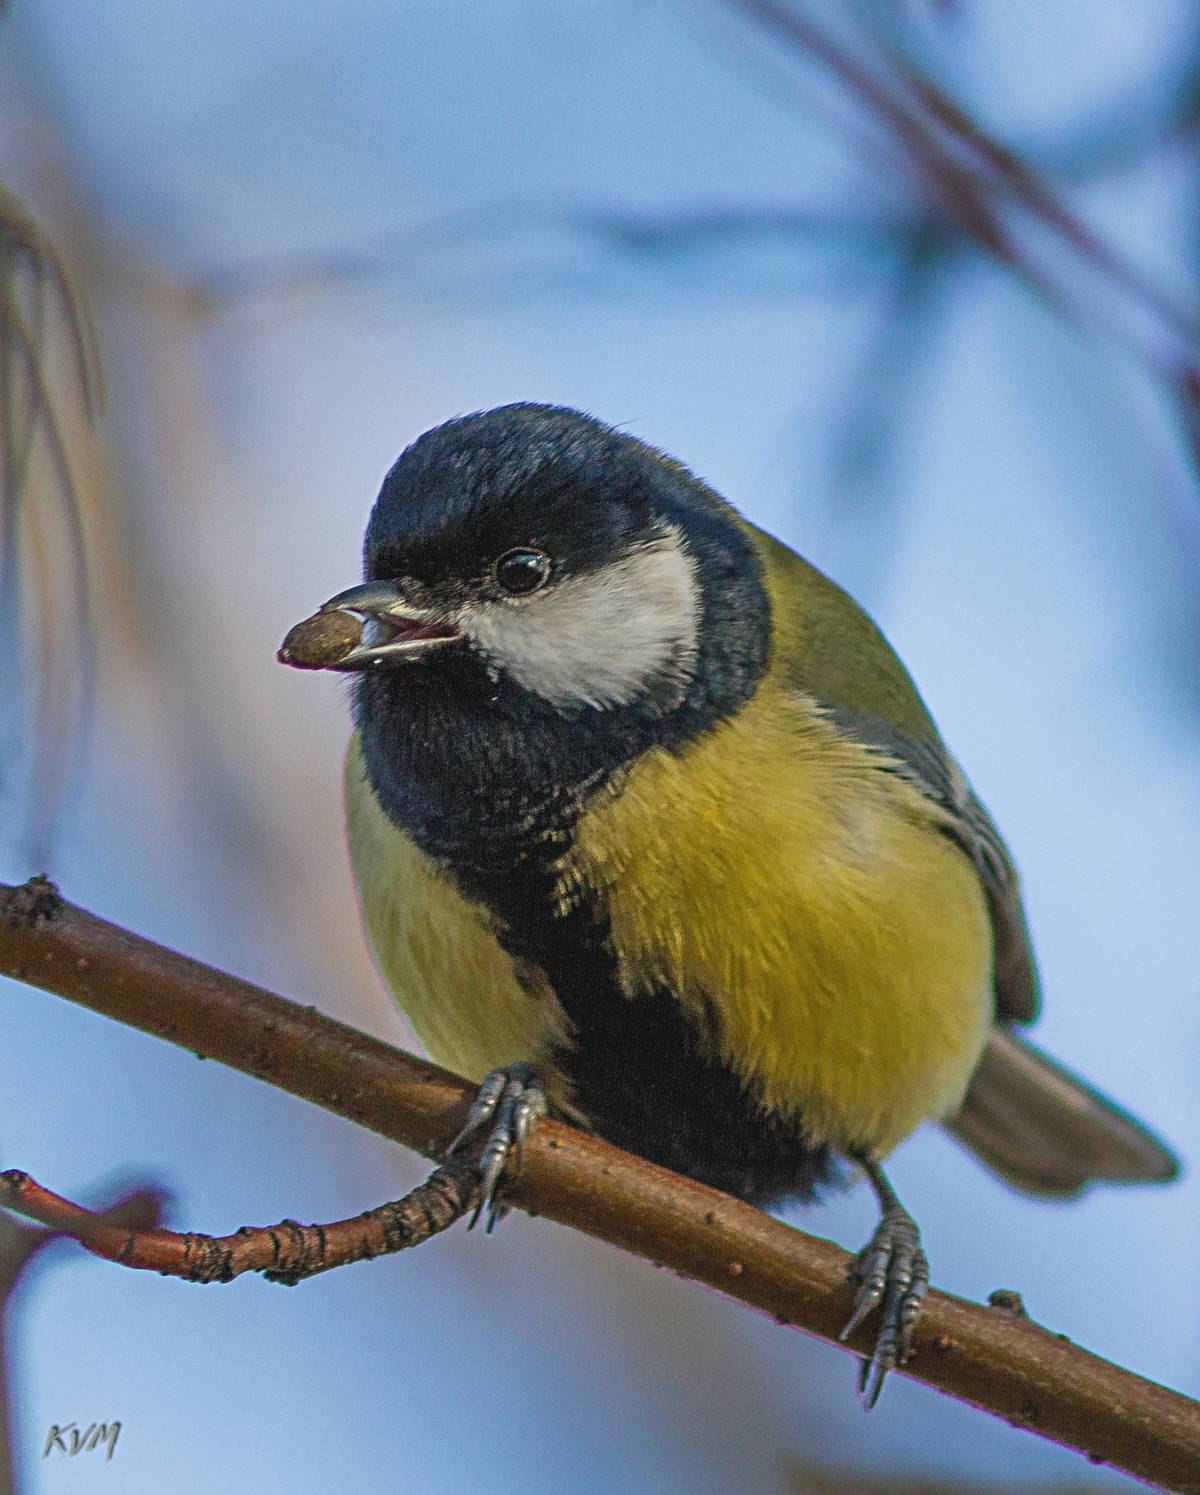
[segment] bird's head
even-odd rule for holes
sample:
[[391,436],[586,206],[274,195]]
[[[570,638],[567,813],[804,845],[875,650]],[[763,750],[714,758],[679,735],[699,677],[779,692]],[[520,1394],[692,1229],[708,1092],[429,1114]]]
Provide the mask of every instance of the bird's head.
[[513,405],[451,421],[426,433],[403,453],[385,478],[367,528],[364,583],[332,598],[317,616],[335,627],[348,617],[363,624],[360,638],[350,626],[339,658],[304,659],[285,644],[286,662],[368,673],[403,693],[419,674],[437,673],[446,688],[568,717],[633,710],[641,718],[659,718],[717,697],[744,697],[765,661],[766,605],[753,549],[731,510],[686,470],[642,443],[577,412],[550,406]]

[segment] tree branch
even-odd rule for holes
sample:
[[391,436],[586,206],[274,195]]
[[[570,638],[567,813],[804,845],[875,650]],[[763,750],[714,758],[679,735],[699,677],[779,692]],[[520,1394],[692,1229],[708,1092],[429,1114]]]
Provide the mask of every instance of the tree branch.
[[[0,886],[0,971],[243,1071],[425,1154],[438,1158],[463,1121],[473,1089],[460,1079],[327,1017],[148,941],[64,902],[50,882],[36,878],[18,889]],[[536,1126],[506,1201],[620,1246],[833,1344],[850,1309],[846,1253],[749,1207],[551,1120]],[[987,1308],[936,1291],[930,1294],[904,1374],[1136,1477],[1184,1495],[1200,1495],[1200,1404],[1106,1362],[1028,1320],[1010,1299]],[[848,1346],[860,1354],[868,1350],[869,1325]]]
[[0,1173],[0,1205],[74,1238],[98,1257],[133,1269],[150,1270],[198,1283],[228,1282],[249,1271],[261,1272],[268,1280],[291,1286],[327,1270],[411,1248],[447,1229],[478,1200],[478,1158],[466,1155],[448,1161],[403,1199],[383,1204],[352,1218],[328,1224],[306,1226],[289,1219],[272,1226],[244,1227],[224,1237],[143,1227],[117,1221],[54,1194],[18,1169]]

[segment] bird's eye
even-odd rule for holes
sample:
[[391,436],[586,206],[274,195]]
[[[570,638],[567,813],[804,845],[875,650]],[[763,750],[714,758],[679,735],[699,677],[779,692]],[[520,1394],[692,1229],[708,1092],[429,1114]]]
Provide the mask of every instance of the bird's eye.
[[519,547],[508,551],[499,558],[495,566],[496,578],[503,590],[511,595],[520,596],[531,594],[544,585],[550,574],[550,558],[543,552],[536,549]]

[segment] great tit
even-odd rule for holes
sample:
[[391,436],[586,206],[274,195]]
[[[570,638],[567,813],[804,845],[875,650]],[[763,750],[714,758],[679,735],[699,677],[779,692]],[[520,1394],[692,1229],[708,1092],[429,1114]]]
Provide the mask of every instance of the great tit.
[[580,412],[548,405],[515,404],[449,421],[418,438],[388,471],[365,533],[365,583],[330,599],[317,618],[339,636],[328,655],[306,658],[296,639],[281,658],[358,673],[345,783],[349,843],[365,927],[380,969],[434,1060],[482,1084],[463,1135],[490,1128],[481,1164],[483,1204],[493,1222],[505,1163],[531,1122],[546,1108],[628,1150],[764,1208],[811,1199],[856,1163],[878,1196],[881,1223],[851,1269],[856,1293],[846,1336],[878,1308],[880,1327],[859,1387],[872,1404],[888,1371],[907,1356],[929,1277],[917,1227],[883,1174],[882,1160],[924,1120],[938,1121],[1008,1182],[1033,1194],[1069,1197],[1095,1180],[1170,1180],[1178,1164],[1150,1131],[1017,1034],[1039,1009],[1038,978],[1013,863],[998,830],[947,749],[906,670],[872,621],[839,586],[741,515],[677,460]]

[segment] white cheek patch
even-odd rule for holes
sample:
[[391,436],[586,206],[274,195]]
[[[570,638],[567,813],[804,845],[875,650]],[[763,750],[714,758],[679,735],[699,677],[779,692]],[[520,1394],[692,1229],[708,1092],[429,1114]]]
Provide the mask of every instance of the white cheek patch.
[[558,706],[581,705],[607,707],[626,704],[651,693],[674,702],[691,677],[696,659],[701,601],[695,565],[678,530],[668,526],[662,534],[597,572],[566,579],[527,599],[492,603],[467,611],[460,624],[482,650],[524,687]]

